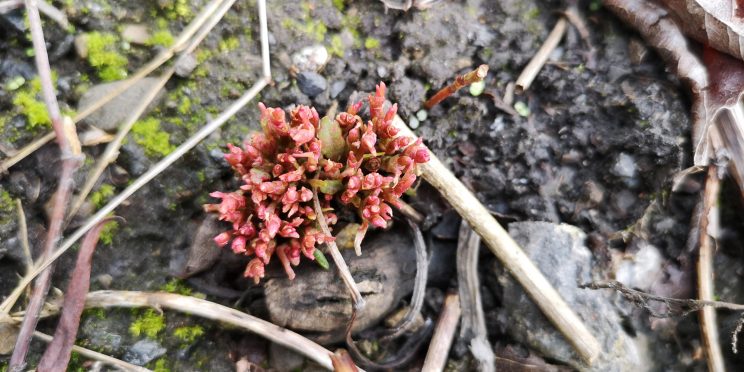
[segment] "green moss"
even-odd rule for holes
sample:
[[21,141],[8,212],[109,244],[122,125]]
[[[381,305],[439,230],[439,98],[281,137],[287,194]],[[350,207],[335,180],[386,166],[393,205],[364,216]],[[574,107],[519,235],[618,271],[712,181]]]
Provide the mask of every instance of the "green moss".
[[343,12],[345,8],[345,1],[343,0],[332,0],[332,2],[335,8],[339,9],[338,10]]
[[290,18],[285,18],[282,22],[282,27],[290,29],[299,34],[304,35],[317,42],[323,42],[328,29],[322,21],[310,17],[306,17],[306,21],[302,23]]
[[149,338],[154,339],[165,327],[165,317],[152,309],[147,309],[144,313],[137,318],[130,326],[129,330],[132,335],[136,337],[143,335]]
[[15,203],[9,192],[1,188],[0,189],[0,223],[5,223],[14,217]]
[[199,170],[196,174],[197,178],[201,183],[205,182],[206,178],[206,174],[205,174],[204,170]]
[[165,156],[174,150],[176,147],[170,144],[170,135],[160,128],[160,121],[154,118],[150,118],[138,121],[132,126],[132,135],[135,142],[144,148],[146,155],[151,156]]
[[123,79],[127,76],[127,66],[128,62],[127,58],[118,52],[116,45],[119,40],[117,36],[109,33],[92,32],[86,34],[87,45],[88,49],[88,61],[90,65],[96,69],[99,77],[105,81],[111,81]]
[[150,46],[155,46],[155,45],[167,47],[171,46],[174,42],[174,38],[170,31],[166,30],[159,30],[154,33],[145,43]]
[[328,47],[328,51],[333,55],[340,57],[343,57],[345,50],[341,36],[337,34],[336,34],[331,37],[330,42],[330,46]]
[[220,41],[218,45],[220,51],[224,53],[232,51],[236,49],[240,46],[240,42],[238,38],[233,36],[232,37],[228,37],[221,40]]
[[102,184],[95,192],[91,193],[90,198],[91,201],[98,210],[115,194],[115,187],[109,184]]
[[172,280],[160,287],[160,290],[170,293],[174,293],[184,295],[191,295],[192,291],[188,286],[186,286],[182,280],[174,278]]
[[[34,130],[51,126],[51,121],[46,106],[40,98],[41,88],[41,83],[38,75],[16,93],[13,102],[19,112],[25,116],[27,120],[28,128]],[[56,73],[53,73],[53,82],[56,83]]]
[[376,49],[380,47],[380,42],[377,38],[367,37],[365,40],[364,45],[366,49]]
[[170,372],[170,368],[167,367],[167,361],[163,358],[161,358],[156,361],[155,361],[153,366],[152,367],[153,372]]
[[198,337],[204,334],[204,331],[202,327],[198,325],[194,326],[185,326],[174,329],[174,336],[176,337],[185,343],[190,344],[194,342]]
[[99,237],[99,241],[104,244],[108,245],[112,245],[114,235],[118,232],[119,226],[116,221],[109,221],[102,229]]
[[91,308],[89,309],[85,309],[83,313],[83,317],[87,317],[96,318],[102,320],[106,318],[106,314],[104,309],[102,308]]
[[534,20],[538,18],[540,14],[540,9],[536,7],[534,7],[525,13],[524,17],[528,20]]
[[178,108],[178,112],[183,115],[188,114],[191,110],[191,100],[188,96],[184,96],[179,104]]

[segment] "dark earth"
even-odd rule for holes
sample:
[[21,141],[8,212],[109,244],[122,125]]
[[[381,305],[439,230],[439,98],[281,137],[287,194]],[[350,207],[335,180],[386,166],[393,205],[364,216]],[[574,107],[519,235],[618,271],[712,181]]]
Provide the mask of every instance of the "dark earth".
[[[94,258],[91,290],[169,291],[200,296],[276,322],[295,309],[327,328],[294,324],[293,328],[311,333],[346,327],[346,320],[327,315],[343,288],[329,289],[325,303],[304,289],[323,269],[305,260],[292,284],[276,264],[259,286],[241,276],[245,261],[226,252],[194,258],[189,249],[212,243],[196,233],[205,218],[201,205],[211,201],[208,192],[234,188],[237,183],[221,154],[228,142],[237,144],[258,125],[257,102],[288,108],[296,104],[314,105],[322,115],[335,101],[341,106],[363,98],[383,80],[404,121],[419,123],[416,132],[504,225],[517,222],[515,233],[531,228],[524,221],[550,222],[543,230],[566,235],[564,224],[576,226],[578,252],[552,238],[527,252],[585,321],[599,313],[603,323],[590,327],[601,341],[621,339],[636,352],[605,350],[612,357],[606,370],[705,370],[697,317],[656,319],[610,292],[578,289],[578,281],[614,279],[655,294],[684,298],[694,297],[695,253],[687,244],[691,217],[700,192],[702,177],[692,177],[672,193],[672,177],[691,165],[689,97],[686,88],[668,71],[656,53],[596,1],[579,1],[595,54],[573,26],[529,89],[513,101],[519,114],[504,109],[501,98],[547,36],[567,2],[528,0],[478,1],[441,1],[424,10],[389,10],[379,1],[320,0],[311,2],[270,1],[267,9],[273,83],[229,122],[116,210],[125,220],[100,243]],[[131,133],[116,162],[106,170],[92,200],[68,226],[72,229],[227,106],[260,77],[259,27],[255,1],[238,1],[204,41],[197,52],[198,67],[187,77],[172,77],[157,105],[146,117],[159,120],[158,134],[167,133],[161,154]],[[160,371],[231,371],[242,355],[260,367],[278,370],[315,370],[319,367],[252,334],[174,312],[120,309],[85,311],[76,344]],[[74,48],[75,36],[94,31],[120,36],[125,24],[140,24],[177,35],[206,2],[85,0],[52,2],[66,14],[75,30],[67,31],[42,16],[61,106],[69,113],[90,88],[102,82],[98,73]],[[521,293],[489,250],[482,248],[479,271],[489,339],[501,370],[545,370],[586,369],[530,302],[514,300]],[[58,152],[55,144],[45,146],[0,176],[0,297],[11,292],[24,270],[14,198],[22,200],[34,253],[45,237],[46,205],[57,186]],[[27,114],[13,103],[19,93],[30,86],[35,68],[23,13],[16,11],[0,15],[0,148],[7,156],[49,129],[29,126]],[[457,287],[454,260],[459,218],[429,185],[421,184],[408,202],[425,214],[424,231],[432,258],[423,318],[437,319],[444,293]],[[733,185],[725,184],[721,202],[723,229],[716,261],[716,294],[724,301],[743,303],[740,200]],[[411,264],[380,280],[386,304],[368,322],[372,329],[384,327],[382,320],[409,302]],[[483,94],[472,96],[466,88],[427,112],[419,112],[425,99],[460,75],[484,63],[490,67]],[[127,59],[130,74],[151,59],[161,47],[116,40],[112,47]],[[730,337],[739,313],[719,311],[721,343],[731,369],[744,359],[731,353]],[[446,369],[454,371],[475,369],[467,344],[456,339]],[[395,228],[386,255],[413,260],[405,228]],[[315,45],[323,45],[331,58],[325,65],[298,64],[295,53]],[[57,263],[53,286],[64,290],[75,259],[67,253]],[[87,161],[75,176],[78,186],[106,145],[84,147]],[[385,346],[370,338],[365,349],[373,359],[385,353]],[[184,266],[192,261],[211,263],[186,279]],[[87,370],[93,365],[75,354],[69,370]],[[34,366],[46,345],[34,340],[29,362]],[[42,320],[38,329],[52,334],[57,319]],[[423,349],[407,368],[416,371],[423,360]],[[97,123],[89,120],[77,127],[80,134]],[[381,235],[369,234],[365,246],[373,246]],[[346,347],[330,336],[328,348]],[[556,275],[546,261],[565,268]],[[0,355],[1,372],[10,355]],[[26,83],[13,87],[20,75]],[[347,255],[354,272],[355,257]]]

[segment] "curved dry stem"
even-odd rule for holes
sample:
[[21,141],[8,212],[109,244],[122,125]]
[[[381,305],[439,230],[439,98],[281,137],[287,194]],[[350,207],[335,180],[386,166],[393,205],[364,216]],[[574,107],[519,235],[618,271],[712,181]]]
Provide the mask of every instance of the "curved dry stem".
[[119,291],[97,291],[89,293],[86,299],[86,308],[134,307],[151,307],[155,309],[169,309],[232,325],[257,334],[271,341],[299,352],[329,370],[333,369],[331,358],[332,352],[294,332],[278,326],[264,320],[228,307],[205,300],[176,294],[155,292]]
[[[152,370],[128,363],[123,361],[101,353],[75,345],[73,345],[71,350],[87,358],[100,361],[111,366],[118,367],[125,371],[142,372],[152,372]],[[51,343],[55,339],[51,336],[35,330],[34,336],[46,343]]]
[[[343,281],[350,293],[352,298],[354,308],[357,310],[363,309],[365,305],[365,301],[360,292],[349,269],[344,260],[334,240],[326,243],[331,255]],[[313,188],[313,199],[314,207],[318,222],[324,234],[329,237],[333,236],[328,226],[320,204],[316,186]]]

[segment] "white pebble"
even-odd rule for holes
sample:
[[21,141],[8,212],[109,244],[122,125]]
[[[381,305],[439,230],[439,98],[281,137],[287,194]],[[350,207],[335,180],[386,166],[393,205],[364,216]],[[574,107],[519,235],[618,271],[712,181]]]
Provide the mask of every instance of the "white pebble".
[[415,129],[419,127],[419,121],[417,118],[413,117],[409,119],[409,126],[411,129]]

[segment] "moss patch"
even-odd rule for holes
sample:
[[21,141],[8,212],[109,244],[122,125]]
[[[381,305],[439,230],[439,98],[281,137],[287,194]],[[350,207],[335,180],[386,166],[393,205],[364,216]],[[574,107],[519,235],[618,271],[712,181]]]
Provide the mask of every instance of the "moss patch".
[[99,241],[104,244],[108,245],[112,245],[114,235],[118,232],[119,226],[116,221],[109,221],[103,228],[99,236]]
[[[51,126],[51,121],[46,106],[40,98],[41,88],[41,83],[38,75],[16,93],[13,102],[19,112],[26,117],[29,129],[34,130]],[[56,74],[53,73],[53,81],[56,82]]]
[[90,198],[91,201],[96,208],[96,209],[100,209],[115,193],[115,187],[109,184],[102,184],[96,192],[91,193]]
[[170,135],[160,128],[160,121],[154,118],[146,118],[135,123],[132,128],[132,135],[135,142],[143,147],[147,156],[165,156],[174,150],[176,147],[170,144]]
[[364,45],[366,49],[376,49],[380,47],[380,40],[375,38],[369,37],[368,36],[365,40]]
[[159,30],[152,34],[150,38],[145,42],[146,45],[151,46],[161,46],[168,47],[172,45],[174,41],[173,35],[167,30]]
[[204,334],[204,330],[201,326],[195,325],[197,326],[185,326],[174,329],[174,336],[183,342],[187,344],[191,344],[199,337]]
[[170,372],[170,368],[167,367],[167,361],[163,358],[161,358],[154,362],[152,366],[152,368],[153,372]]
[[165,327],[165,317],[154,310],[148,308],[144,313],[137,318],[131,325],[129,329],[131,334],[136,337],[143,335],[149,338],[154,339]]
[[162,286],[160,289],[165,292],[179,294],[189,296],[187,295],[191,295],[192,291],[188,286],[186,286],[182,280],[176,279],[175,278],[170,281]]
[[116,44],[119,42],[118,36],[108,33],[92,32],[85,35],[87,41],[88,53],[88,61],[90,65],[96,69],[99,77],[105,81],[111,81],[123,79],[127,76],[127,71],[126,67],[128,63],[127,58],[118,52]]

